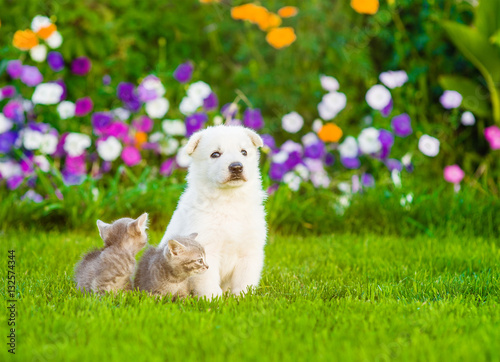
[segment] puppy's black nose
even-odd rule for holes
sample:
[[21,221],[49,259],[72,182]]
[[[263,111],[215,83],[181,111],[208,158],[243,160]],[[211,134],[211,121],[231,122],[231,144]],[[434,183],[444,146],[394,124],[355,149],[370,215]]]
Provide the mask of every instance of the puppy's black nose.
[[233,162],[235,163],[231,163],[228,168],[231,173],[238,174],[242,173],[243,169],[243,167],[242,163],[238,162]]

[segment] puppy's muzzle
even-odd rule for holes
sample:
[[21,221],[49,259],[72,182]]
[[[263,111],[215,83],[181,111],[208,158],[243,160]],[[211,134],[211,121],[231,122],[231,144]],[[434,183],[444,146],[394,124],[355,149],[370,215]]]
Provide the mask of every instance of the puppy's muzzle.
[[232,162],[228,167],[229,170],[232,175],[236,176],[240,176],[243,171],[243,167],[242,163],[238,162]]

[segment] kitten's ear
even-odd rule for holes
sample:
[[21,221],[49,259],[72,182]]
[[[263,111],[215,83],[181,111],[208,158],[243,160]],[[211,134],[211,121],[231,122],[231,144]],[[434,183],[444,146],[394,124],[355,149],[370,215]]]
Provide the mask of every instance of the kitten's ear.
[[190,239],[196,239],[196,238],[198,235],[198,233],[193,233],[188,236]]
[[262,139],[257,133],[250,129],[246,128],[245,127],[245,131],[249,137],[255,147],[258,148],[263,146],[263,141]]
[[109,228],[110,224],[108,224],[100,220],[97,220],[97,224],[96,222],[99,231],[100,237],[105,241],[107,237],[109,232]]
[[186,247],[177,241],[173,239],[172,239],[168,241],[168,248],[170,252],[173,256],[176,256],[183,252],[186,248]]
[[137,233],[141,234],[145,233],[147,226],[148,219],[148,215],[149,214],[145,213],[140,216],[140,217],[133,221],[129,223],[127,227],[129,232],[130,233],[135,234]]
[[190,156],[193,154],[199,143],[201,139],[202,135],[200,131],[195,133],[189,138],[189,139],[185,147],[185,152]]

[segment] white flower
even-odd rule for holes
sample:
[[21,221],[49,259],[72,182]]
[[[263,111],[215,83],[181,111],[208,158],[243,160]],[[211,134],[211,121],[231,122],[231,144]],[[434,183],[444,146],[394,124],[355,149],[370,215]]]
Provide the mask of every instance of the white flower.
[[461,117],[461,123],[466,126],[471,126],[475,124],[475,119],[474,114],[469,111],[467,111],[463,113]]
[[216,115],[218,116],[214,116],[213,121],[214,125],[219,125],[223,124],[224,120],[222,116]]
[[391,94],[388,89],[381,85],[375,85],[368,90],[365,97],[366,101],[370,107],[376,110],[381,110],[385,108],[389,104],[391,100]]
[[331,181],[326,172],[316,172],[311,174],[310,178],[312,182],[315,187],[320,187],[327,188],[330,184]]
[[113,136],[109,136],[106,140],[102,141],[97,144],[97,151],[99,155],[103,160],[108,161],[113,161],[120,156],[122,150],[122,146],[118,139]]
[[10,130],[13,126],[13,122],[11,121],[2,114],[4,113],[0,113],[0,134],[2,134]]
[[338,146],[338,150],[342,158],[354,158],[358,156],[358,147],[357,142],[355,138],[351,136],[349,136],[345,138],[345,140]]
[[73,118],[75,114],[75,103],[68,101],[63,101],[57,106],[57,110],[61,119],[64,119]]
[[272,161],[275,163],[283,164],[288,158],[288,156],[289,156],[287,152],[282,150],[283,151],[281,151],[277,153],[272,156]]
[[381,150],[382,145],[378,138],[380,132],[372,126],[367,128],[363,129],[358,138],[359,147],[362,152],[366,154],[372,154],[377,152]]
[[50,164],[46,157],[42,155],[36,155],[38,156],[34,156],[33,159],[34,163],[44,172],[48,172],[50,169]]
[[46,40],[46,42],[51,49],[55,49],[59,48],[62,44],[63,40],[62,36],[58,31],[54,31]]
[[122,121],[124,121],[130,118],[131,113],[129,110],[119,107],[121,108],[117,108],[112,111],[112,114]]
[[165,93],[166,91],[159,78],[158,78],[154,76],[147,76],[141,83],[141,84],[145,89],[150,91],[154,91],[157,97],[162,97]]
[[91,143],[90,137],[84,134],[78,133],[69,133],[65,140],[64,146],[64,150],[68,153],[69,156],[73,157],[77,157],[83,154],[86,148],[90,147]]
[[305,158],[304,161],[305,164],[308,169],[311,173],[319,173],[324,172],[323,161],[319,159],[315,159]]
[[336,78],[330,76],[322,75],[320,77],[320,82],[323,89],[330,92],[336,92],[339,88],[339,83]]
[[61,97],[63,93],[63,88],[59,84],[55,83],[43,83],[36,86],[35,90],[32,96],[32,102],[35,104],[45,104],[43,105],[55,104],[59,102]]
[[293,151],[302,152],[303,148],[302,145],[291,140],[289,140],[282,144],[281,149],[282,150],[288,153],[295,152]]
[[301,164],[297,164],[299,165],[295,166],[294,171],[300,176],[302,180],[306,180],[309,178],[309,174],[310,174],[308,169],[305,165]]
[[197,109],[203,105],[203,101],[198,98],[186,97],[184,97],[181,101],[179,108],[180,112],[185,115],[189,115],[195,112],[196,112]]
[[421,152],[425,155],[431,157],[435,157],[439,152],[440,144],[439,140],[435,138],[428,135],[422,135],[419,140],[418,147]]
[[403,164],[403,165],[407,167],[411,165],[411,161],[412,155],[408,153],[409,154],[405,154],[402,158],[401,161]]
[[296,133],[303,127],[304,121],[302,116],[296,112],[295,111],[290,113],[283,116],[282,119],[282,128],[286,131],[290,133]]
[[30,55],[33,61],[38,62],[43,62],[46,60],[47,54],[47,48],[44,44],[39,44],[30,49]]
[[22,171],[20,165],[16,162],[9,161],[5,162],[0,162],[0,173],[3,179],[8,179],[13,176],[22,174]]
[[50,155],[54,153],[56,150],[58,142],[58,137],[53,134],[50,133],[43,135],[40,146],[40,148],[39,148],[42,153]]
[[406,72],[402,70],[398,71],[389,71],[381,73],[379,77],[380,81],[389,88],[392,89],[403,86],[408,80],[408,76]]
[[32,110],[33,108],[33,102],[30,100],[28,100],[24,99],[22,103],[23,110],[26,112],[28,112]]
[[163,98],[159,98],[154,100],[147,102],[145,108],[147,113],[149,117],[154,118],[160,118],[164,116],[167,112],[169,108],[169,103],[167,99]]
[[331,92],[323,96],[322,101],[318,105],[318,112],[321,118],[325,120],[330,120],[336,117],[338,113],[344,109],[347,103],[347,99],[344,93],[336,92]]
[[451,90],[445,90],[441,97],[440,96],[440,101],[442,105],[445,109],[453,109],[458,107],[461,105],[463,98],[461,94],[459,92]]
[[180,120],[164,120],[162,123],[162,128],[164,132],[168,135],[175,136],[185,136],[186,132],[186,127],[184,122]]
[[397,188],[400,188],[402,184],[401,183],[401,178],[400,173],[397,169],[393,169],[391,173],[391,178],[394,184]]
[[189,166],[192,160],[185,150],[185,147],[181,148],[183,149],[180,149],[176,156],[176,162],[179,167],[185,168]]
[[310,145],[314,144],[318,142],[318,138],[316,134],[311,132],[303,136],[301,140],[302,140],[302,144],[306,147]]
[[340,191],[344,193],[351,193],[351,185],[347,182],[340,182],[337,186]]
[[159,132],[154,132],[156,133],[152,133],[149,137],[149,142],[152,143],[157,143],[162,140],[165,136],[163,133]]
[[41,145],[43,138],[43,134],[40,132],[30,129],[25,129],[23,133],[23,146],[28,150],[37,150]]
[[163,141],[160,147],[160,150],[162,154],[169,155],[176,153],[179,147],[179,142],[177,139],[173,138],[168,138],[165,143]]
[[322,120],[318,119],[317,119],[313,121],[312,126],[312,130],[317,133],[320,131],[323,126],[323,124]]
[[37,32],[43,28],[50,26],[52,24],[49,18],[45,16],[38,15],[34,17],[32,21],[31,26],[32,31],[36,33]]
[[301,179],[299,176],[292,172],[287,172],[283,177],[283,182],[287,184],[289,188],[293,191],[297,191],[299,189],[301,181]]
[[202,81],[197,81],[199,82],[192,83],[189,87],[187,91],[187,93],[188,97],[203,104],[203,100],[207,98],[211,93],[212,91],[209,85],[206,83]]

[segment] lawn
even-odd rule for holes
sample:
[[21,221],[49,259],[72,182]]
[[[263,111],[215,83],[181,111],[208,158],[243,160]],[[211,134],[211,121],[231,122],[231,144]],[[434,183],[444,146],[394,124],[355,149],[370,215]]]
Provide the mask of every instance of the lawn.
[[[383,236],[336,235],[312,237],[299,237],[271,235],[266,250],[266,265],[260,287],[252,294],[240,300],[230,297],[210,302],[190,299],[175,303],[160,302],[136,292],[115,296],[83,296],[76,291],[72,279],[72,270],[81,253],[100,242],[96,229],[93,233],[66,232],[9,231],[0,235],[0,249],[7,266],[7,249],[16,249],[16,268],[19,293],[16,360],[55,361],[145,360],[149,361],[284,360],[342,360],[413,360],[432,361],[455,360],[500,360],[500,317],[499,298],[500,260],[499,241],[480,238],[464,238],[459,235],[421,236],[410,238]],[[150,233],[153,244],[160,240],[161,232],[155,231]],[[6,326],[7,312],[0,313],[0,324]]]

